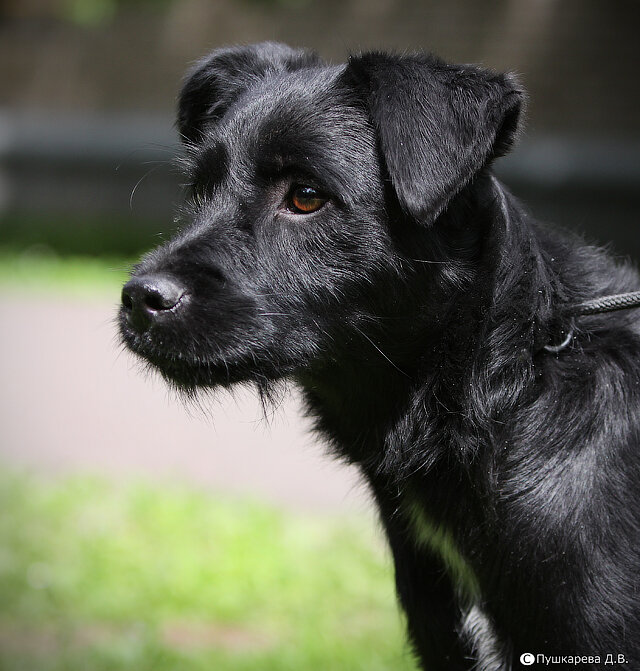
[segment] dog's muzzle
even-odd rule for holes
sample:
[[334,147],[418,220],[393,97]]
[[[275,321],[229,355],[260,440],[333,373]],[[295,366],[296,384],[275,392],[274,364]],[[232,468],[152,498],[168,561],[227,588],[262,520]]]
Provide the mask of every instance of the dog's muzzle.
[[169,314],[178,311],[186,295],[186,289],[173,278],[166,275],[154,274],[133,277],[125,284],[122,291],[122,309],[129,326],[138,333],[144,333],[155,323],[164,318]]

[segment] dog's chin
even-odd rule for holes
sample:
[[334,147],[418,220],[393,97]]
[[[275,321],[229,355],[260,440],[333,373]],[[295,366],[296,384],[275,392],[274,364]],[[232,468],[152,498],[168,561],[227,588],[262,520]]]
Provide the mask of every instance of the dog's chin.
[[186,392],[193,393],[200,389],[211,389],[219,387],[227,387],[235,383],[243,381],[243,377],[235,372],[233,368],[220,364],[215,364],[207,362],[195,362],[179,359],[157,357],[148,357],[144,359],[150,364],[152,368],[159,372],[165,381],[173,387]]
[[167,383],[176,389],[192,394],[200,390],[228,387],[235,384],[254,381],[255,376],[254,371],[250,371],[240,362],[221,359],[206,359],[192,360],[180,353],[165,352],[155,348],[151,350],[139,347],[134,347],[128,346],[143,362],[152,371],[158,372]]
[[121,335],[124,346],[135,355],[149,371],[159,373],[166,382],[174,389],[192,396],[202,391],[229,387],[236,384],[248,383],[267,384],[272,376],[260,373],[257,369],[255,357],[248,356],[246,362],[237,356],[221,357],[200,357],[196,360],[189,357],[183,352],[162,348],[151,342],[123,331]]

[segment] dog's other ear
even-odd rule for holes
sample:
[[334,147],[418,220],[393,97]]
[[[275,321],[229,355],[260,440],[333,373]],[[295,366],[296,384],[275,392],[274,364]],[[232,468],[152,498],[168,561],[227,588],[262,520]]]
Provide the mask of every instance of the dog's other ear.
[[383,158],[401,207],[418,221],[430,224],[441,214],[453,196],[463,188],[479,170],[494,158],[507,152],[514,140],[524,95],[515,78],[509,74],[498,74],[473,66],[452,66],[431,55],[399,56],[373,52],[351,58],[343,75],[344,81],[357,90],[367,106],[377,133]]
[[205,125],[220,119],[239,94],[253,85],[270,72],[289,71],[311,66],[320,62],[316,54],[310,50],[294,49],[282,44],[271,42],[266,42],[248,46],[222,48],[214,51],[195,65],[187,74],[179,98],[177,126],[182,139],[186,142],[196,142],[201,136]]

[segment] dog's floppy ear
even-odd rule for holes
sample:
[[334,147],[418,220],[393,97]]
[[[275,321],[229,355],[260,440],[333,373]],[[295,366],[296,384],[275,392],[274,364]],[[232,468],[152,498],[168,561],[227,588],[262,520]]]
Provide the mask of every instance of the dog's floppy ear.
[[271,42],[266,42],[248,46],[222,48],[214,51],[195,65],[187,74],[179,98],[177,126],[182,139],[187,142],[195,142],[200,138],[205,125],[220,119],[239,94],[256,83],[270,72],[289,71],[311,66],[320,62],[315,53],[307,50],[291,48],[283,44]]
[[495,73],[473,66],[452,66],[431,55],[400,56],[373,52],[351,58],[343,75],[345,82],[356,89],[368,108],[379,139],[380,147],[388,173],[402,208],[416,219],[425,223],[432,223],[444,209],[453,196],[463,188],[481,168],[494,158],[508,151],[514,140],[524,94],[512,75]]

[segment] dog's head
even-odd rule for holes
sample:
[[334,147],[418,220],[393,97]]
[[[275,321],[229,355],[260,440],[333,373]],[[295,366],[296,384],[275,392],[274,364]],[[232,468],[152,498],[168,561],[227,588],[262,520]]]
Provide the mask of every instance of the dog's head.
[[[510,75],[497,75],[472,66],[449,66],[431,55],[397,56],[374,52],[351,58],[346,66],[326,66],[313,53],[270,43],[215,51],[187,76],[179,101],[178,127],[186,148],[190,187],[184,214],[188,223],[174,239],[145,256],[124,288],[119,326],[126,344],[182,387],[211,386],[245,380],[272,380],[337,359],[337,352],[376,324],[402,315],[409,292],[407,279],[413,272],[435,287],[442,283],[456,258],[447,258],[444,217],[453,199],[497,156],[509,149],[516,129],[522,95]],[[432,255],[444,262],[432,265],[421,263]]]

